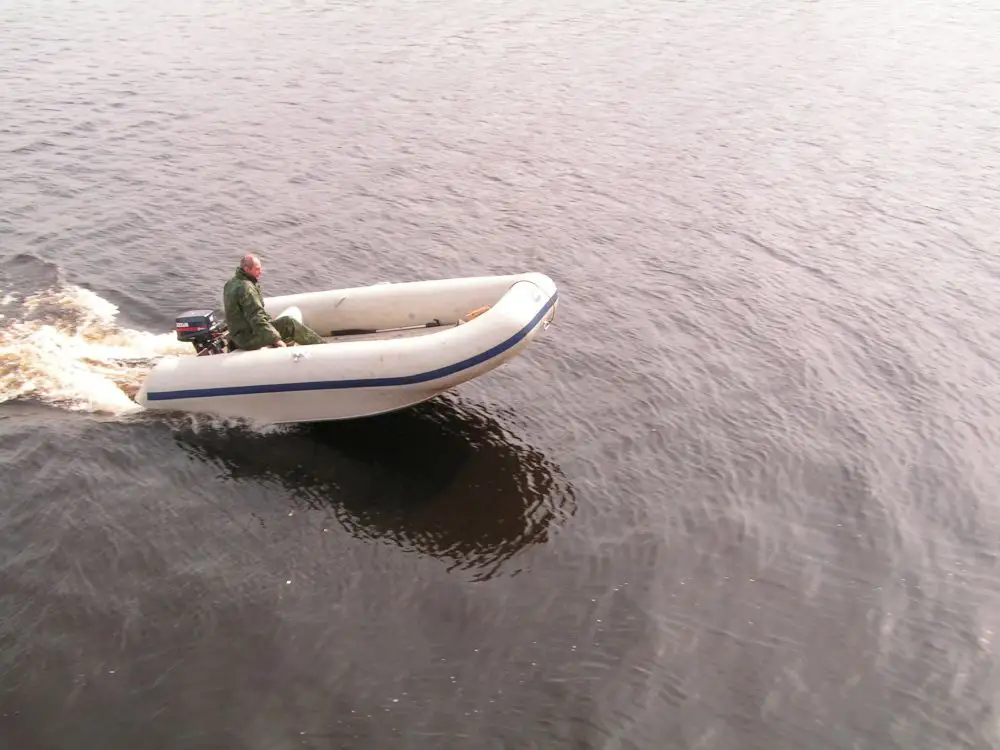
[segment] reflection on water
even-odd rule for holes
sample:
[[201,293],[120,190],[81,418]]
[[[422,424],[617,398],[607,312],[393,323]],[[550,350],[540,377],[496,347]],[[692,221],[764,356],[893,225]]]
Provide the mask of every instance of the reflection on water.
[[528,545],[546,542],[549,530],[573,513],[576,505],[572,489],[557,467],[539,451],[523,443],[488,415],[449,399],[440,398],[407,410],[360,420],[303,425],[287,432],[260,433],[241,430],[185,429],[175,435],[178,442],[199,457],[221,463],[233,479],[276,480],[288,489],[298,508],[331,510],[345,529],[357,537],[382,540],[447,561],[451,569],[470,572],[475,581],[494,577],[506,561]]

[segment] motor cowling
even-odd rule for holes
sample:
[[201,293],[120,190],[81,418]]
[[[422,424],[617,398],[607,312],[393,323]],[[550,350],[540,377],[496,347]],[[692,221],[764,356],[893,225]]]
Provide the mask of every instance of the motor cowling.
[[175,328],[177,339],[182,342],[191,343],[194,347],[198,356],[226,353],[228,349],[226,334],[228,329],[225,323],[216,319],[214,311],[210,310],[191,310],[183,313],[175,318]]

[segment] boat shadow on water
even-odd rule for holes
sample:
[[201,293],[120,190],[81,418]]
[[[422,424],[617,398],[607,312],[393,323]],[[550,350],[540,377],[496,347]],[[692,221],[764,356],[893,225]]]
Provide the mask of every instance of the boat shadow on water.
[[524,548],[546,542],[551,531],[575,512],[576,502],[573,488],[553,462],[510,432],[494,418],[453,398],[442,397],[402,411],[358,420],[301,425],[286,431],[263,433],[246,430],[184,429],[174,434],[178,443],[199,457],[223,465],[232,478],[277,481],[288,491],[297,508],[332,512],[342,526],[357,538],[382,541],[443,560],[451,570],[461,570],[481,582],[504,572],[507,562]]

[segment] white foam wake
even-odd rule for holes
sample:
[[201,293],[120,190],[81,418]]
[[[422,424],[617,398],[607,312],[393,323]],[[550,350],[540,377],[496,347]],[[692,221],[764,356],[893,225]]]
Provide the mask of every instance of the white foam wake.
[[88,290],[72,285],[43,291],[22,299],[16,294],[0,292],[0,403],[19,398],[30,398],[71,409],[100,412],[123,413],[141,409],[131,398],[157,358],[166,355],[192,356],[194,352],[190,346],[177,341],[173,332],[158,334],[125,328],[115,323],[119,310],[113,303]]

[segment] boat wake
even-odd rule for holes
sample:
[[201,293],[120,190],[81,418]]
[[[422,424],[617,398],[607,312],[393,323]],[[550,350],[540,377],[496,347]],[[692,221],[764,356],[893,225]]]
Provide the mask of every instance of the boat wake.
[[118,414],[130,413],[142,408],[131,399],[157,359],[165,355],[194,355],[190,345],[177,341],[173,332],[158,334],[126,328],[116,322],[119,310],[113,303],[86,289],[72,285],[56,285],[26,296],[0,290],[0,403],[16,400],[33,400],[73,410]]

